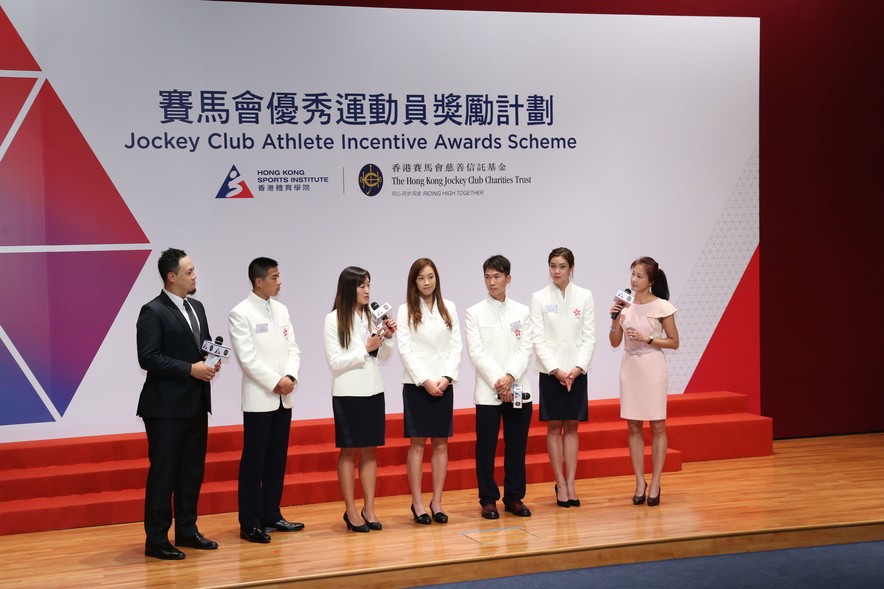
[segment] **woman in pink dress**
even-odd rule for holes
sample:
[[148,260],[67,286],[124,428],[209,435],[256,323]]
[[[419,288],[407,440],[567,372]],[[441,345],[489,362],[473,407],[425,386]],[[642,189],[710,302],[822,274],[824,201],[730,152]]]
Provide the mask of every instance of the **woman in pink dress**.
[[[641,257],[631,264],[631,286],[634,296],[634,303],[628,306],[617,298],[611,309],[612,321],[609,338],[612,347],[618,347],[625,337],[624,351],[620,373],[621,418],[627,419],[630,455],[636,477],[636,486],[632,504],[641,505],[647,500],[647,506],[659,506],[661,478],[667,447],[667,440],[665,428],[668,374],[663,349],[678,349],[679,342],[675,319],[676,308],[668,301],[669,293],[666,277],[656,261],[649,257]],[[649,423],[652,435],[652,477],[649,484],[644,477],[644,448],[643,423],[646,419]]]

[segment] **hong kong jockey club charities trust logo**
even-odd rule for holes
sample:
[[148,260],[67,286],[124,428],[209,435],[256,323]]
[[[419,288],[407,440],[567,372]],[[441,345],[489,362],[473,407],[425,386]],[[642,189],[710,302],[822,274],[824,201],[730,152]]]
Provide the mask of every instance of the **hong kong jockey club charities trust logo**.
[[245,198],[255,198],[235,165],[232,165],[215,198],[220,199]]
[[361,169],[358,176],[358,183],[360,188],[365,195],[371,197],[375,196],[380,193],[383,186],[383,175],[379,168],[374,164],[366,164]]

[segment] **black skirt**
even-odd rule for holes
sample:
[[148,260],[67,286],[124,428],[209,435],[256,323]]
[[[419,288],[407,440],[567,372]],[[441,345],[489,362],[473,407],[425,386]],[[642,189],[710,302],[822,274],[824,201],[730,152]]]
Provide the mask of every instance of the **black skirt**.
[[383,392],[369,397],[332,396],[336,441],[336,448],[354,448],[383,446],[385,442],[385,399]]
[[431,438],[445,438],[453,436],[453,403],[454,389],[453,385],[449,385],[440,397],[432,396],[422,387],[412,384],[403,384],[404,437]]
[[556,377],[540,372],[539,377],[540,405],[540,421],[554,421],[565,420],[588,421],[588,406],[587,375],[583,374],[576,378],[573,383],[570,391],[560,383]]

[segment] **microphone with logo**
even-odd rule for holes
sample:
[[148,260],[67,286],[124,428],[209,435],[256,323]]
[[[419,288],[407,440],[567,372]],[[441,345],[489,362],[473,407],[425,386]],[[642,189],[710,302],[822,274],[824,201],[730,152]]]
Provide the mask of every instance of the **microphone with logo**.
[[[622,302],[626,305],[631,305],[634,300],[634,296],[630,288],[627,288],[623,290],[618,290],[614,298]],[[616,319],[620,315],[620,311],[616,311],[611,313],[611,320]]]
[[[386,328],[384,325],[384,321],[389,318],[388,314],[392,308],[388,302],[381,305],[373,301],[370,305],[372,316],[377,334],[382,337],[386,333]],[[374,350],[369,354],[373,357],[377,357],[378,353],[378,350]]]
[[220,364],[221,360],[226,359],[229,357],[231,350],[229,347],[223,346],[223,336],[217,336],[214,342],[205,339],[202,345],[202,350],[208,354],[205,360],[205,364],[212,368],[217,368]]

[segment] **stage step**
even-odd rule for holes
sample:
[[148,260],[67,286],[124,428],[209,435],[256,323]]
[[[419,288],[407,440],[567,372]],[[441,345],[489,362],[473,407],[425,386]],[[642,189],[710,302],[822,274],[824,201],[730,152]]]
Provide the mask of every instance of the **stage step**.
[[[147,445],[145,435],[133,434],[0,444],[0,534],[7,534],[137,521],[143,517],[143,498],[147,467]],[[746,396],[726,391],[669,396],[667,428],[669,443],[666,471],[680,471],[683,462],[767,455],[772,453],[772,420],[748,413]],[[332,501],[339,496],[336,474],[337,451],[334,447],[334,429],[332,419],[293,421],[283,501],[288,506]],[[631,474],[625,422],[620,420],[618,399],[590,401],[590,422],[579,425],[580,447],[578,478]],[[205,477],[199,507],[202,514],[236,512],[237,477],[242,435],[239,425],[210,428]],[[378,496],[409,494],[404,465],[409,441],[402,437],[402,414],[387,415],[387,445],[378,449]],[[446,489],[475,488],[474,453],[474,409],[456,410],[453,436],[449,442],[449,466]],[[546,429],[535,412],[528,442],[527,471],[529,483],[553,481],[546,452]],[[430,488],[429,447],[424,466],[424,488]],[[498,480],[502,480],[502,441],[498,446]],[[646,470],[650,470],[650,448],[646,448]],[[649,441],[651,432],[645,427],[645,438]]]

